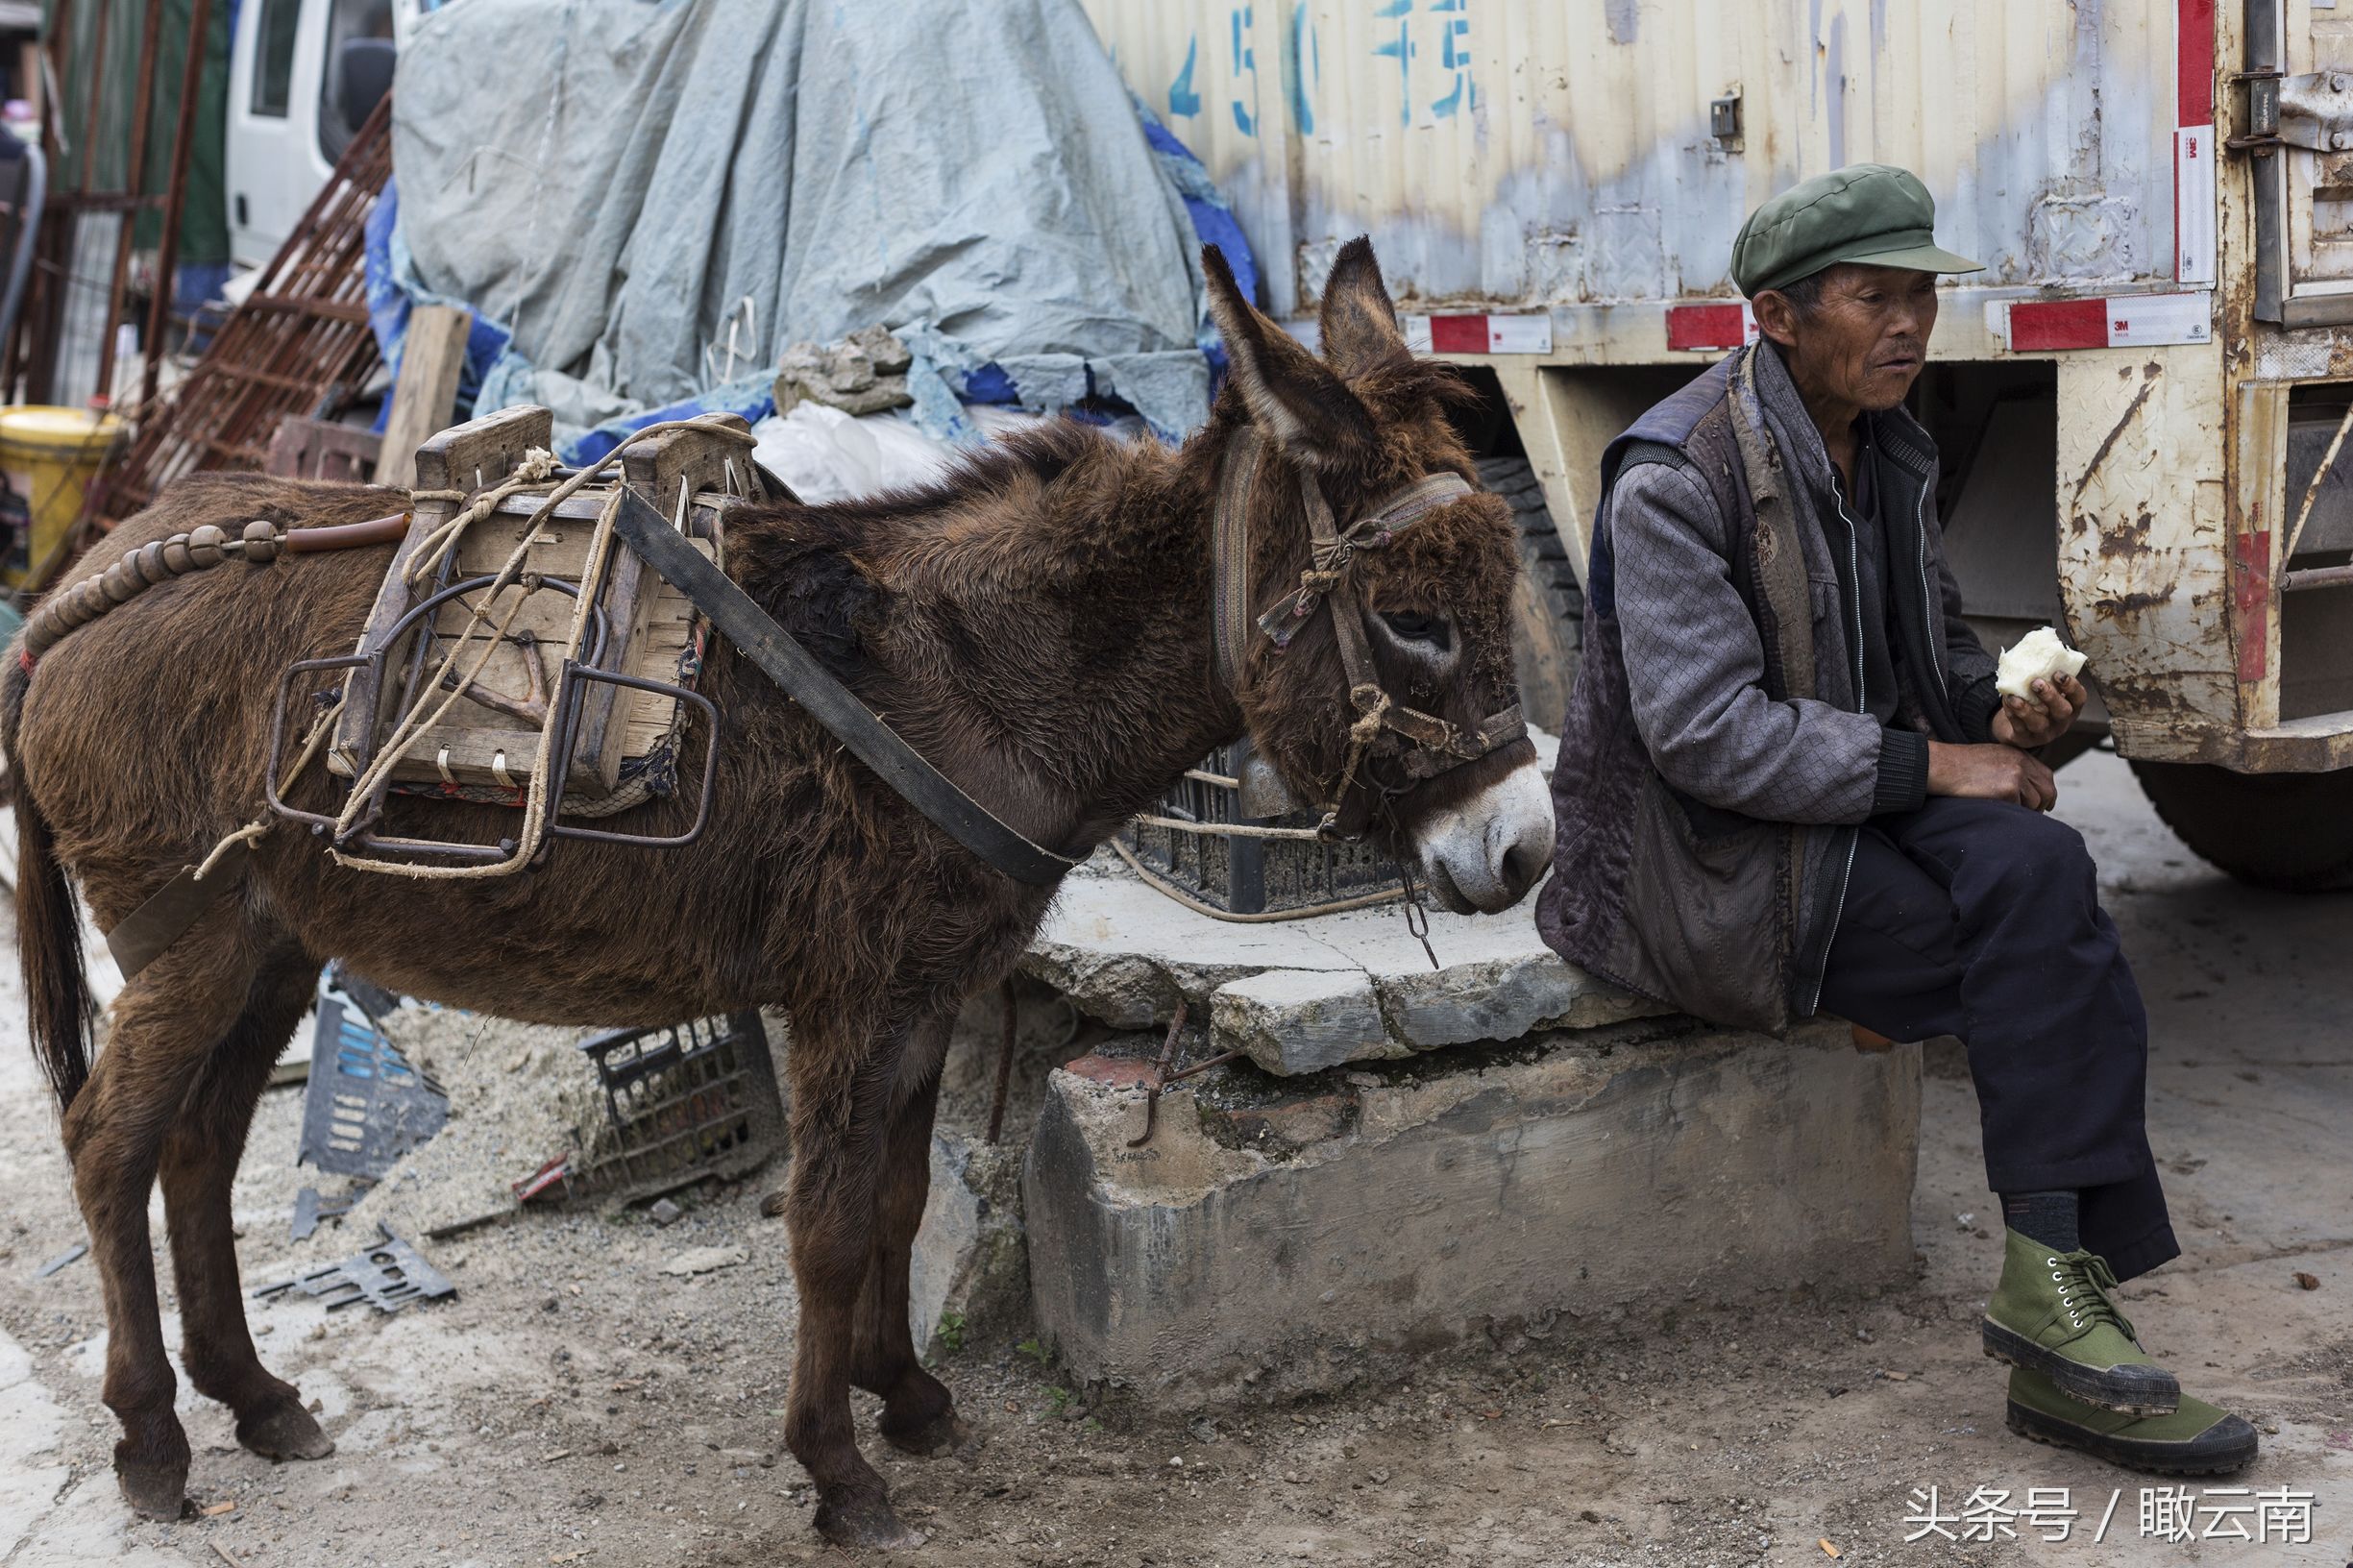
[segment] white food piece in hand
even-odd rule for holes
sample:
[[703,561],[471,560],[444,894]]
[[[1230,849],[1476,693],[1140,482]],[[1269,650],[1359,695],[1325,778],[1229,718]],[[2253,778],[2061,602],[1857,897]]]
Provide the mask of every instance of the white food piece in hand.
[[2037,679],[2053,680],[2078,674],[2087,660],[2085,654],[2065,646],[2053,629],[2046,625],[2031,632],[2001,653],[1997,670],[1997,690],[2000,695],[2035,701],[2032,686]]

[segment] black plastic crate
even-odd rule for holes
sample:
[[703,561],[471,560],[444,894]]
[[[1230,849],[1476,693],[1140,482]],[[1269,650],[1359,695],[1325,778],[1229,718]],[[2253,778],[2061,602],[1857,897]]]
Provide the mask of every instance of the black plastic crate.
[[609,1122],[603,1139],[582,1137],[589,1149],[572,1170],[573,1182],[591,1191],[625,1197],[648,1197],[712,1176],[732,1180],[766,1163],[782,1145],[783,1114],[765,1029],[756,1010],[673,1025],[613,1031],[582,1040],[578,1047],[598,1068]]
[[[1332,844],[1305,838],[1270,838],[1190,831],[1136,820],[1118,837],[1131,865],[1150,883],[1183,901],[1204,906],[1211,913],[1241,917],[1298,918],[1393,899],[1403,894],[1403,876],[1397,865],[1365,845]],[[1257,819],[1242,810],[1238,775],[1246,756],[1242,747],[1219,747],[1181,780],[1152,814],[1207,827],[1238,826],[1312,830],[1319,817],[1311,810]]]

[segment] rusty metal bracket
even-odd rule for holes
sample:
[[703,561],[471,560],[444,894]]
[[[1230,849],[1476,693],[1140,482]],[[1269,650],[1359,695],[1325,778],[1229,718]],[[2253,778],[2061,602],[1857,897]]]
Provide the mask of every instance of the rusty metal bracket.
[[1157,1102],[1166,1083],[1177,1041],[1186,1019],[1188,1009],[1188,1000],[1180,995],[1168,1030],[1152,1070],[1145,1106],[1144,1130],[1128,1143],[1129,1148],[1140,1147],[1150,1139],[1154,1130]]
[[2285,144],[2325,152],[2353,150],[2353,71],[2324,70],[2279,79],[2276,91],[2277,140]]
[[2279,591],[2283,593],[2335,588],[2353,587],[2353,566],[2336,566],[2284,572],[2279,578]]
[[1155,1130],[1157,1103],[1164,1089],[1238,1060],[1246,1054],[1238,1050],[1228,1050],[1175,1071],[1170,1071],[1178,1040],[1186,1020],[1189,1004],[1180,996],[1171,1023],[1154,1066],[1147,1089],[1143,1132],[1127,1143],[1128,1148],[1139,1148],[1149,1142]]

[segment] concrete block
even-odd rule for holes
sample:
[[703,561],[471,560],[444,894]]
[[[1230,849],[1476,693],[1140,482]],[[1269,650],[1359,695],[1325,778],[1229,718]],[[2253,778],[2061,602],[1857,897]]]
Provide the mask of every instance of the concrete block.
[[1407,1054],[1388,1037],[1370,976],[1362,971],[1274,969],[1227,983],[1212,994],[1211,1030],[1216,1049],[1241,1049],[1265,1070],[1281,1074],[1308,1074],[1356,1060]]
[[1020,1161],[1017,1150],[975,1142],[950,1132],[935,1132],[931,1154],[931,1182],[925,1213],[911,1256],[909,1312],[915,1345],[928,1359],[954,1352],[966,1342],[1003,1337],[1027,1321],[1027,1267],[1019,1198]]
[[1395,1379],[1418,1353],[1494,1329],[1562,1333],[1561,1320],[1658,1299],[1730,1301],[1809,1286],[1828,1294],[1866,1292],[1911,1277],[1908,1210],[1919,1131],[1919,1050],[1856,1054],[1843,1023],[1817,1024],[1782,1041],[1671,1020],[1618,1025],[1282,1082],[1237,1070],[1179,1085],[1163,1097],[1154,1140],[1133,1149],[1141,1090],[1056,1072],[1021,1180],[1034,1268],[1030,1286],[1040,1332],[1078,1379],[1137,1392],[1158,1408],[1194,1408],[1253,1392],[1296,1393]]
[[[1526,907],[1475,918],[1432,911],[1429,933],[1438,970],[1396,909],[1378,908],[1269,924],[1224,922],[1187,909],[1129,875],[1089,874],[1068,880],[1022,966],[1094,1017],[1120,1029],[1146,1029],[1167,1021],[1180,998],[1213,1021],[1213,1048],[1244,1050],[1270,1072],[1305,1073],[1344,1061],[1376,1061],[1481,1041],[1512,1041],[1543,1030],[1592,1026],[1666,1013],[1666,1008],[1581,973],[1543,947]],[[1360,1012],[1366,986],[1377,1016],[1377,1028]]]

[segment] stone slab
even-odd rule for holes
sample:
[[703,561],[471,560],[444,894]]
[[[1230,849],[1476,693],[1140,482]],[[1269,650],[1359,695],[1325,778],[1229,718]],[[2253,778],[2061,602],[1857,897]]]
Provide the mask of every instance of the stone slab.
[[1242,1048],[1261,1066],[1282,1075],[1311,1073],[1369,1056],[1394,1055],[1370,976],[1361,970],[1273,969],[1225,983],[1212,996],[1211,1026],[1213,1040],[1222,1048]]
[[1022,1175],[1039,1330],[1075,1378],[1138,1393],[1157,1408],[1194,1408],[1254,1393],[1326,1390],[1405,1374],[1414,1354],[1493,1329],[1545,1335],[1572,1318],[1640,1301],[1737,1300],[1756,1291],[1864,1292],[1909,1279],[1913,1262],[1908,1215],[1919,1120],[1919,1049],[1858,1054],[1842,1024],[1816,1024],[1779,1040],[1670,1020],[1615,1025],[1278,1083],[1247,1074],[1214,1074],[1172,1088],[1162,1099],[1153,1141],[1138,1149],[1141,1090],[1058,1071]]
[[968,1340],[1002,1339],[1027,1321],[1027,1265],[1018,1193],[1019,1160],[1016,1150],[988,1146],[944,1130],[934,1134],[931,1152],[931,1182],[925,1212],[910,1259],[910,1321],[918,1352],[932,1360],[960,1351]]
[[[1118,1029],[1145,1029],[1167,1022],[1179,999],[1212,1023],[1213,1049],[1243,1049],[1270,1072],[1311,1071],[1333,1064],[1337,1036],[1327,1018],[1333,997],[1362,980],[1380,1016],[1379,1030],[1363,1029],[1355,1055],[1336,1060],[1384,1060],[1480,1041],[1509,1041],[1547,1029],[1589,1027],[1665,1013],[1667,1009],[1585,974],[1554,955],[1536,936],[1532,901],[1490,917],[1430,913],[1430,942],[1438,968],[1395,908],[1376,908],[1283,922],[1231,923],[1188,909],[1124,872],[1070,877],[1022,965],[1086,1013]],[[1220,1007],[1218,992],[1243,980],[1255,983]],[[1304,1034],[1316,1042],[1292,1051],[1276,1044]],[[1287,1016],[1278,1000],[1287,994],[1299,1000]],[[1258,977],[1297,976],[1271,986]]]

